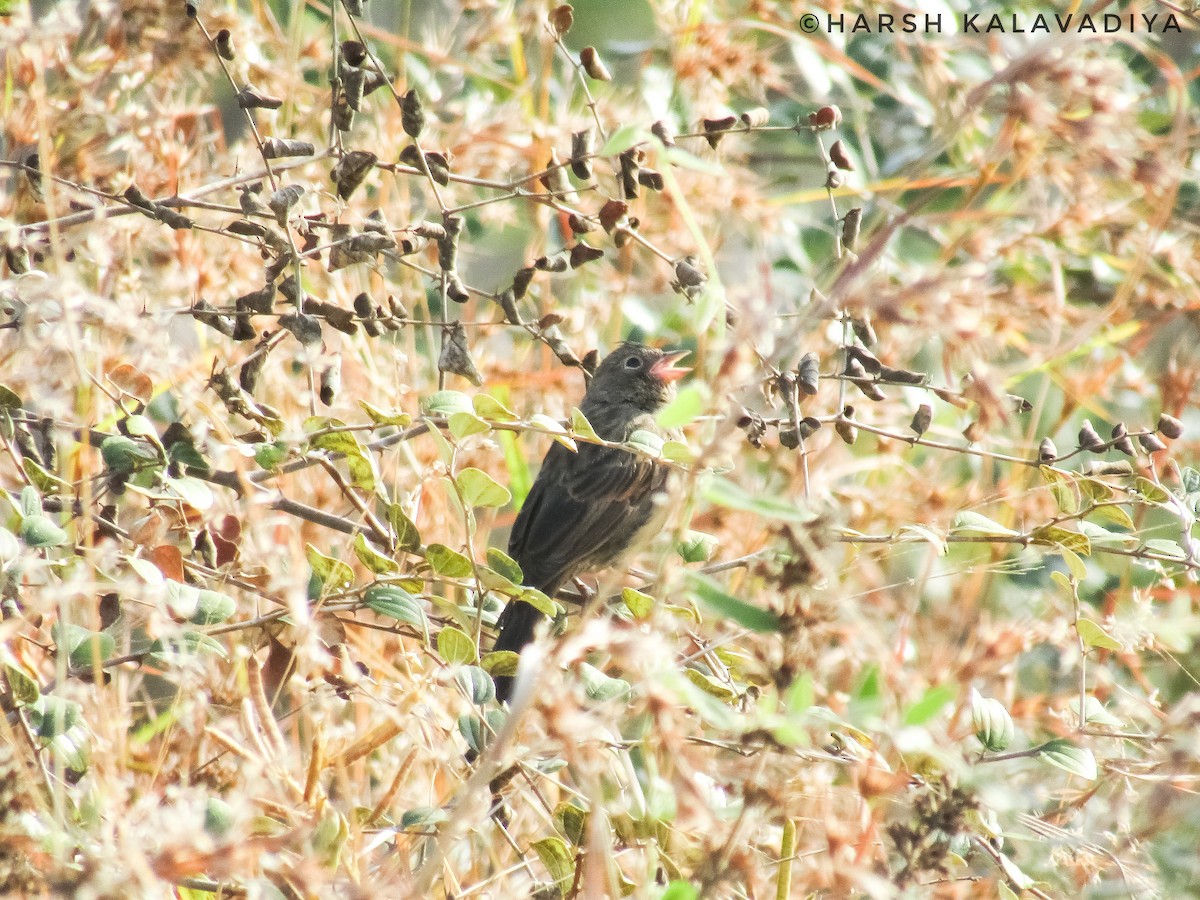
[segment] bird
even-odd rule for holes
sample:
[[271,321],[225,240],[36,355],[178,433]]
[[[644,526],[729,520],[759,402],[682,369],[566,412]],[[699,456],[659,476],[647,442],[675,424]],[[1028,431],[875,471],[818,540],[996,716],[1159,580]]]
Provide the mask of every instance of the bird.
[[[666,498],[668,467],[650,458],[626,450],[579,441],[575,452],[556,441],[550,448],[511,530],[507,554],[521,567],[524,583],[552,597],[566,582],[586,572],[609,567],[660,531],[667,517]],[[579,408],[599,438],[612,443],[626,442],[638,429],[662,436],[654,415],[674,397],[674,384],[691,369],[675,366],[689,351],[665,351],[627,340],[616,348],[598,365]],[[508,603],[496,622],[500,632],[492,649],[519,652],[533,640],[537,625],[547,617],[534,606],[516,598]],[[511,697],[514,676],[496,676],[496,696],[502,703]]]

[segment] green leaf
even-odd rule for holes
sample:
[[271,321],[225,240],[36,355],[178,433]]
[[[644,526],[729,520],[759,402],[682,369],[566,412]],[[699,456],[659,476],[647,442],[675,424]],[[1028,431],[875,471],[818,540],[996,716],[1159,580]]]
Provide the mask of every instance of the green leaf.
[[203,589],[198,592],[198,600],[196,609],[188,621],[194,624],[203,626],[217,624],[227,620],[233,616],[236,611],[236,603],[234,599],[228,596],[212,590]]
[[149,447],[122,435],[113,435],[103,441],[100,448],[103,461],[108,469],[117,473],[129,473],[146,464],[158,461],[158,455]]
[[692,383],[679,390],[676,396],[655,417],[657,424],[664,429],[673,429],[680,428],[691,423],[703,413],[707,402],[707,392],[701,383]]
[[690,447],[686,444],[677,440],[667,440],[663,442],[661,454],[663,458],[669,461],[684,464],[688,464],[695,461],[695,456]]
[[472,403],[475,414],[481,418],[490,422],[509,422],[518,421],[519,417],[496,398],[487,394],[477,394],[472,399]]
[[1165,503],[1169,501],[1170,497],[1169,493],[1159,485],[1144,476],[1137,476],[1134,481],[1136,490],[1147,500],[1154,503]]
[[166,580],[166,604],[173,616],[182,619],[189,619],[196,613],[199,603],[199,589],[191,585],[171,580]]
[[632,432],[625,443],[640,453],[657,458],[661,457],[664,440],[660,435],[643,429],[637,429]]
[[262,443],[255,446],[254,455],[255,461],[262,469],[270,471],[278,467],[288,457],[288,444],[280,439],[270,443]]
[[1017,536],[1019,532],[1009,529],[982,515],[969,510],[959,512],[955,517],[951,530],[951,534],[960,535],[1007,536]]
[[643,620],[649,617],[656,601],[653,597],[635,589],[626,587],[622,591],[622,601],[636,620]]
[[345,453],[345,459],[352,484],[364,491],[370,493],[376,489],[377,477],[373,457],[364,451],[360,451]]
[[310,544],[306,544],[306,558],[314,573],[320,581],[324,590],[332,592],[342,590],[349,587],[354,582],[354,571],[347,563],[324,555]]
[[477,658],[477,648],[472,638],[458,628],[448,626],[441,629],[437,636],[437,648],[439,654],[446,663],[453,665],[460,665],[473,664]]
[[690,563],[705,562],[712,558],[719,544],[718,538],[713,535],[699,531],[689,530],[677,547],[677,551],[683,560]]
[[1136,527],[1132,519],[1123,507],[1112,505],[1091,508],[1086,515],[1087,520],[1106,522],[1130,532],[1136,531]]
[[21,539],[27,546],[38,549],[61,546],[69,542],[68,534],[46,515],[29,515],[22,520],[19,532]]
[[494,677],[515,677],[519,662],[519,654],[513,651],[502,651],[491,651],[481,659],[481,667]]
[[724,703],[732,703],[736,701],[739,695],[727,685],[694,668],[685,668],[682,673],[691,683],[708,695]]
[[22,398],[5,385],[0,384],[0,409],[20,409],[23,405]]
[[582,411],[577,408],[572,408],[571,417],[571,430],[574,434],[584,438],[598,439],[598,436]]
[[523,573],[519,565],[505,553],[497,548],[489,547],[486,552],[486,559],[489,567],[515,584],[520,585],[523,581]]
[[361,444],[353,432],[346,430],[346,423],[336,418],[313,416],[305,420],[303,427],[305,433],[312,435],[309,440],[310,447],[328,452],[345,454],[362,452]]
[[676,880],[670,883],[660,897],[659,900],[699,900],[700,896],[699,888],[686,881]]
[[713,477],[705,487],[703,493],[710,502],[723,507],[755,513],[764,518],[803,523],[811,521],[813,517],[812,513],[794,501],[750,494],[741,487],[730,480],[720,477]]
[[471,400],[466,394],[456,391],[447,390],[435,392],[421,401],[421,409],[426,415],[448,417],[456,413],[473,413],[473,406]]
[[627,124],[617,129],[608,139],[603,147],[599,150],[597,155],[602,157],[615,156],[641,143],[649,141],[651,137],[640,124]]
[[156,639],[150,646],[146,661],[156,668],[167,668],[184,658],[204,653],[210,653],[227,660],[228,655],[222,645],[214,638],[199,632],[186,631],[175,637]]
[[[1110,713],[1097,698],[1089,694],[1085,698],[1082,721],[1086,724],[1093,724],[1116,728],[1124,727],[1125,723]],[[1073,698],[1069,705],[1078,717],[1080,712],[1078,698]]]
[[1085,534],[1054,525],[1040,526],[1032,532],[1031,537],[1035,543],[1057,545],[1083,555],[1090,555],[1091,551],[1090,542]]
[[174,494],[194,509],[201,512],[208,510],[214,502],[214,495],[208,484],[200,479],[192,476],[182,476],[178,477],[164,476],[163,481],[166,487]]
[[436,574],[451,578],[466,578],[473,574],[474,568],[471,560],[464,555],[440,543],[429,544],[426,550],[426,558]]
[[50,631],[54,638],[54,645],[59,648],[59,653],[65,653],[71,661],[73,668],[88,668],[107,659],[116,652],[116,640],[106,631],[93,631],[82,626],[59,622]]
[[574,857],[565,841],[557,837],[548,837],[534,842],[531,846],[563,896],[567,893],[574,879]]
[[902,724],[906,726],[918,726],[923,725],[941,713],[943,709],[957,698],[958,686],[950,684],[943,684],[933,686],[926,690],[922,697],[914,703],[904,712]]
[[364,595],[364,604],[376,614],[412,625],[420,629],[428,641],[428,623],[424,609],[419,600],[407,591],[397,585],[379,583],[368,588]]
[[1009,746],[1015,736],[1015,727],[1010,715],[1004,705],[997,700],[983,697],[976,690],[972,689],[971,696],[971,710],[973,727],[977,738],[988,751],[1001,752]]
[[83,721],[82,707],[78,703],[53,695],[43,695],[27,707],[31,727],[41,737],[48,741],[64,733]]
[[700,602],[716,615],[734,622],[741,626],[757,632],[774,632],[779,630],[780,624],[777,614],[772,611],[744,602],[727,593],[708,577],[693,572],[688,574],[688,583]]
[[359,405],[367,414],[374,424],[381,426],[388,425],[403,428],[411,424],[413,418],[408,413],[395,410],[385,410],[363,400],[359,400]]
[[573,452],[577,452],[577,443],[568,435],[566,430],[560,422],[544,414],[536,413],[529,417],[529,425],[537,427],[552,435],[556,441],[562,444]]
[[405,812],[401,818],[401,829],[404,830],[430,834],[436,832],[436,826],[448,820],[448,814],[444,809],[425,806],[426,807],[416,807]]
[[1048,465],[1043,465],[1038,467],[1043,479],[1049,486],[1059,511],[1066,515],[1074,515],[1078,509],[1078,499],[1076,495],[1074,481],[1069,474]]
[[485,432],[490,430],[490,425],[472,412],[457,412],[450,415],[448,422],[448,427],[451,434],[456,440],[460,440],[471,435]]
[[463,690],[475,705],[484,705],[495,698],[495,687],[491,676],[483,669],[475,665],[464,665],[454,676]]
[[1055,739],[1038,748],[1038,754],[1041,759],[1066,771],[1090,781],[1097,777],[1097,768],[1094,756],[1090,750],[1074,746],[1068,739]]
[[31,704],[37,701],[40,695],[40,688],[37,682],[22,669],[12,664],[5,662],[4,667],[5,676],[12,702],[19,706]]
[[1087,576],[1087,569],[1086,564],[1078,554],[1071,550],[1064,547],[1059,547],[1059,554],[1066,565],[1072,577],[1076,582],[1083,581]]
[[222,837],[228,834],[234,825],[235,818],[232,806],[219,798],[210,797],[206,799],[203,822],[203,828],[210,835],[214,837]]
[[363,534],[359,532],[355,536],[352,547],[356,556],[363,565],[374,574],[391,574],[399,571],[399,564],[390,557],[379,552],[370,545]]
[[587,663],[582,663],[579,668],[579,673],[587,696],[594,701],[605,702],[612,700],[628,701],[632,695],[632,687],[627,681],[609,676]]
[[460,471],[455,479],[466,505],[473,507],[497,508],[505,505],[511,501],[511,495],[507,489],[482,470],[471,466]]
[[396,536],[397,545],[400,549],[411,552],[419,551],[421,544],[420,532],[399,504],[389,504],[387,508],[387,519],[390,527]]
[[1079,479],[1079,486],[1083,495],[1093,504],[1107,502],[1115,496],[1115,490],[1105,482],[1089,477],[1084,477]]
[[1186,559],[1186,554],[1178,542],[1172,540],[1162,539],[1150,539],[1145,542],[1145,548],[1153,553],[1174,558],[1182,561]]
[[1077,631],[1085,646],[1117,651],[1124,649],[1122,642],[1111,636],[1098,623],[1086,618],[1080,618],[1076,624]]
[[36,488],[27,485],[21,490],[20,497],[20,508],[22,516],[27,517],[38,515],[43,515],[43,509],[41,497]]
[[542,591],[534,588],[525,588],[517,599],[530,604],[549,618],[556,617],[560,609],[557,603]]

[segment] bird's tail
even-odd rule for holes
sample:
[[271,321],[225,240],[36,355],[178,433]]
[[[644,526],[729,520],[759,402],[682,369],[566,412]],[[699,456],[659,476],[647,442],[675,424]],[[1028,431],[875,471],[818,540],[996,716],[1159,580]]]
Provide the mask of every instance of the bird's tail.
[[[497,622],[499,633],[493,649],[497,651],[506,650],[518,653],[533,640],[536,628],[547,617],[531,604],[518,600],[512,600],[503,610]],[[495,676],[496,694],[499,701],[506,702],[510,699],[515,680],[514,676]]]

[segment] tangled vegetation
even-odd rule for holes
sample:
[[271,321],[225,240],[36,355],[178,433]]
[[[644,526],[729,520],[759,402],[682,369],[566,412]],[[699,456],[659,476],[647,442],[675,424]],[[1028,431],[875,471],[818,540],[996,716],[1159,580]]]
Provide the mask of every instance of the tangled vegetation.
[[[8,895],[97,897],[392,897],[1185,896],[1200,882],[1197,471],[1200,275],[1200,31],[1195,14],[1170,4],[1179,27],[1125,25],[1111,35],[801,30],[801,16],[861,12],[786,2],[383,3],[378,0],[103,0],[86,4],[9,2],[2,28],[0,422],[1,705],[0,884]],[[598,441],[577,407],[595,361],[626,338],[690,350],[693,372],[659,422],[685,439],[628,446],[674,467],[671,526],[625,570],[598,572],[583,611],[562,595],[558,636],[526,651],[510,709],[495,703],[492,675],[514,673],[512,655],[489,654],[497,612],[515,596],[549,608],[502,548],[546,448]]]

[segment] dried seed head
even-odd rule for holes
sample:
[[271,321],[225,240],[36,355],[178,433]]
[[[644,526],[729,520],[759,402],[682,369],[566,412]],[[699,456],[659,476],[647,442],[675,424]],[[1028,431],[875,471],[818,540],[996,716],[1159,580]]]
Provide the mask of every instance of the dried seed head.
[[453,301],[460,304],[465,303],[470,299],[470,295],[469,291],[456,273],[451,272],[447,274],[446,283],[446,295]]
[[595,148],[595,129],[590,127],[572,134],[571,164],[572,172],[582,181],[589,181],[592,177],[591,157]]
[[866,347],[874,347],[878,342],[878,338],[873,328],[868,314],[865,313],[861,316],[851,316],[851,323],[852,329],[860,342]]
[[795,427],[787,426],[779,430],[779,440],[781,445],[788,449],[796,449],[801,444],[801,437],[799,427]]
[[849,210],[842,220],[842,244],[847,250],[856,251],[860,232],[863,209],[856,207]]
[[593,261],[603,258],[604,252],[598,248],[591,247],[581,240],[570,249],[570,267],[574,269]]
[[1081,449],[1090,452],[1103,452],[1106,448],[1105,442],[1101,439],[1089,420],[1084,420],[1078,434],[1078,444]]
[[829,158],[838,169],[845,171],[854,171],[854,167],[853,163],[847,154],[843,141],[839,139],[831,146],[829,153]]
[[561,37],[569,31],[573,24],[573,7],[569,4],[561,4],[552,11],[549,17],[549,22],[550,26],[557,37]]
[[626,199],[636,198],[639,194],[638,185],[638,173],[640,168],[636,148],[631,148],[620,154],[620,172],[623,194]]
[[621,200],[609,199],[598,213],[599,220],[605,231],[611,234],[616,226],[627,213],[629,208],[628,204]]
[[819,130],[825,130],[835,128],[842,122],[842,115],[839,108],[835,105],[828,105],[820,108],[808,116],[809,125]]
[[1143,449],[1150,453],[1161,451],[1167,449],[1166,444],[1152,433],[1139,434],[1137,438]]
[[834,190],[839,188],[845,184],[845,177],[838,169],[830,169],[827,174],[827,178],[825,183],[825,187],[830,190]]
[[811,416],[802,419],[799,424],[800,437],[805,440],[822,427],[820,420]]
[[651,169],[641,168],[638,173],[637,178],[639,184],[655,192],[661,192],[665,186],[665,180],[661,173]]
[[342,57],[349,66],[358,67],[367,60],[367,47],[362,43],[355,40],[344,40],[340,46]]
[[607,69],[594,47],[588,46],[581,51],[580,62],[587,75],[594,80],[608,82],[612,80],[611,74]]
[[520,299],[524,297],[533,278],[537,270],[533,267],[523,267],[515,274],[512,286],[512,290],[515,298]]
[[358,188],[379,159],[373,152],[358,150],[346,152],[337,162],[331,172],[330,177],[337,189],[337,194],[340,199],[345,200]]
[[770,119],[769,111],[763,107],[755,107],[740,114],[739,119],[746,128],[755,128],[764,126],[768,124]]
[[288,330],[306,347],[316,347],[322,343],[322,330],[320,320],[311,315],[299,313],[280,316],[278,320],[280,326]]
[[290,210],[296,205],[306,192],[301,185],[292,184],[281,188],[272,193],[267,202],[269,209],[274,213],[277,223],[282,227],[286,227]]
[[1176,439],[1182,436],[1184,429],[1181,421],[1173,416],[1163,413],[1160,417],[1156,426],[1156,430],[1165,437],[1169,439]]
[[660,140],[664,147],[672,147],[676,146],[673,136],[663,121],[659,120],[654,123],[651,127],[651,133]]
[[702,127],[710,147],[716,149],[721,140],[728,131],[737,124],[738,119],[733,115],[712,119],[706,118],[702,120]]
[[465,378],[477,387],[482,385],[483,379],[472,360],[467,342],[465,330],[459,322],[444,327],[442,333],[443,341],[438,363],[439,371],[457,375]]
[[927,403],[922,403],[918,408],[913,417],[910,427],[916,434],[919,437],[927,431],[932,421],[932,406]]
[[1053,441],[1048,437],[1041,439],[1038,450],[1038,459],[1040,464],[1050,464],[1057,460],[1058,456],[1058,451]]
[[420,97],[416,89],[410,89],[403,96],[401,112],[401,121],[403,129],[408,136],[415,139],[419,138],[426,124],[426,119]]
[[298,140],[269,137],[263,140],[262,151],[264,158],[269,159],[306,156],[311,156],[315,152],[314,145],[310,142]]
[[239,107],[243,109],[278,109],[283,105],[284,99],[260,93],[252,84],[247,84],[236,96]]
[[235,54],[230,31],[226,27],[219,30],[214,39],[215,49],[219,56],[226,60],[231,61],[235,59]]
[[819,358],[816,353],[811,351],[804,354],[797,368],[798,380],[798,387],[805,394],[810,396],[817,395],[819,388]]
[[706,276],[695,257],[689,255],[676,260],[674,267],[675,280],[684,288],[697,288],[703,286],[707,280]]

